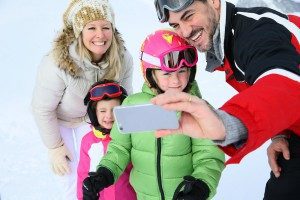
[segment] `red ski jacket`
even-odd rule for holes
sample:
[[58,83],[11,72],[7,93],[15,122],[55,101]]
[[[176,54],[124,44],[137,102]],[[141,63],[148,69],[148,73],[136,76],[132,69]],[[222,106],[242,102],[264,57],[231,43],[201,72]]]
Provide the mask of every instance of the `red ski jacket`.
[[233,5],[227,2],[226,7],[226,22],[221,26],[225,26],[224,48],[225,56],[225,60],[224,64],[216,69],[226,72],[226,81],[239,92],[239,93],[226,102],[220,109],[240,119],[246,127],[248,131],[248,139],[242,147],[237,148],[233,145],[222,147],[223,151],[232,157],[226,163],[228,164],[239,163],[244,156],[258,148],[269,139],[279,133],[285,130],[289,130],[300,136],[300,44],[300,17],[290,15],[288,16],[273,10],[266,8],[237,8]]

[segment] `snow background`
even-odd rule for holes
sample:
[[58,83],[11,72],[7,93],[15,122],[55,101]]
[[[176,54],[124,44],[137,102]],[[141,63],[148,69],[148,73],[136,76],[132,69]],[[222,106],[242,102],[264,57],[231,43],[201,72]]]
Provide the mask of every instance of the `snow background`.
[[[0,108],[0,200],[54,200],[59,199],[61,191],[51,170],[48,163],[47,149],[43,146],[30,111],[30,104],[32,91],[35,81],[36,69],[41,59],[50,49],[54,38],[62,25],[62,14],[68,4],[68,0],[32,0],[26,3],[20,0],[0,0],[0,67],[1,71],[0,86],[1,91]],[[266,144],[242,160],[241,164],[227,166],[223,173],[215,200],[257,200],[262,199],[266,182],[269,176],[269,168],[267,163],[266,148],[268,144]],[[150,33],[160,27],[168,26],[158,23],[152,0],[111,0],[116,16],[116,23],[125,40],[127,47],[132,54],[135,62],[134,79],[134,92],[139,91],[143,81],[140,69],[138,55],[141,42]],[[218,107],[235,94],[237,93],[224,82],[224,74],[217,72],[211,74],[204,71],[205,64],[203,54],[198,65],[197,80],[204,98],[208,100],[213,106]],[[292,4],[293,11],[300,11],[299,6],[300,0],[273,0],[263,0],[267,5],[274,8],[278,7],[278,3],[282,5]],[[246,6],[250,6],[251,3],[247,1]],[[236,4],[236,0],[230,1]]]

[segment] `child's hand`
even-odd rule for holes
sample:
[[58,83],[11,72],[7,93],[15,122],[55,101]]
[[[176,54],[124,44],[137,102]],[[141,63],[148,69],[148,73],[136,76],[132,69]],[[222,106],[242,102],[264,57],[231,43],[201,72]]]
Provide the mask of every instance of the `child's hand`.
[[175,194],[174,192],[173,200],[206,200],[209,196],[209,189],[207,185],[207,184],[200,180],[195,178],[192,176],[185,176],[183,182],[180,183],[176,189]]
[[99,198],[99,194],[100,190],[97,190],[98,186],[97,188],[96,185],[101,185],[101,179],[97,174],[96,172],[90,172],[88,177],[84,179],[83,184],[82,191],[83,189],[83,200],[98,200]]
[[88,177],[83,180],[83,184],[82,188],[83,192],[83,200],[98,200],[99,198],[99,192],[103,190],[105,188],[113,184],[114,180],[113,174],[107,169],[105,167],[101,167],[96,171],[98,172],[90,172]]

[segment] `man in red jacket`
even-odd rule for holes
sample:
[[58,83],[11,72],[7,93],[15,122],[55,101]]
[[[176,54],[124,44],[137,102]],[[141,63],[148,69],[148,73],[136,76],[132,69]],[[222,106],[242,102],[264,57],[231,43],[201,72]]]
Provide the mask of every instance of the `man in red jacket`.
[[[170,109],[183,111],[179,130],[166,130],[157,132],[158,136],[184,131],[195,137],[214,139],[231,158],[226,163],[239,163],[242,158],[259,147],[270,138],[282,133],[288,133],[298,138],[300,134],[300,53],[300,18],[296,16],[286,15],[268,8],[259,7],[253,8],[239,8],[223,0],[180,0],[176,1],[164,0],[155,0],[155,5],[158,17],[161,22],[168,22],[171,27],[200,51],[206,52],[207,65],[206,70],[210,72],[218,70],[224,71],[226,75],[226,82],[236,89],[239,93],[226,102],[222,107],[213,111],[204,101],[183,93],[178,94],[166,93],[153,99],[153,103],[158,104]],[[299,158],[297,171],[300,165],[300,158]]]

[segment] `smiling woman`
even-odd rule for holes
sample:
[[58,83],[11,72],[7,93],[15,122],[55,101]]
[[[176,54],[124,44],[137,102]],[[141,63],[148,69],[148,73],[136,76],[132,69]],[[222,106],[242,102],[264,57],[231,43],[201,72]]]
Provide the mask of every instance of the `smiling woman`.
[[49,149],[50,162],[54,173],[61,176],[62,187],[64,191],[64,195],[63,199],[77,199],[76,194],[76,179],[80,144],[83,136],[90,131],[90,125],[85,121],[89,121],[86,116],[86,108],[83,101],[85,95],[92,84],[100,80],[109,79],[113,80],[121,84],[130,94],[132,91],[132,73],[133,67],[132,57],[126,49],[123,40],[120,35],[115,26],[113,10],[107,0],[72,0],[65,12],[63,17],[64,21],[64,27],[60,34],[55,40],[53,50],[43,58],[38,70],[36,84],[33,95],[32,104],[35,119],[45,146]]
[[110,22],[106,20],[97,20],[99,21],[94,21],[90,22],[83,28],[82,35],[82,40],[85,47],[90,51],[92,59],[93,62],[97,62],[101,61],[102,58],[105,53],[111,45],[112,41],[112,37],[113,33],[112,26]]

